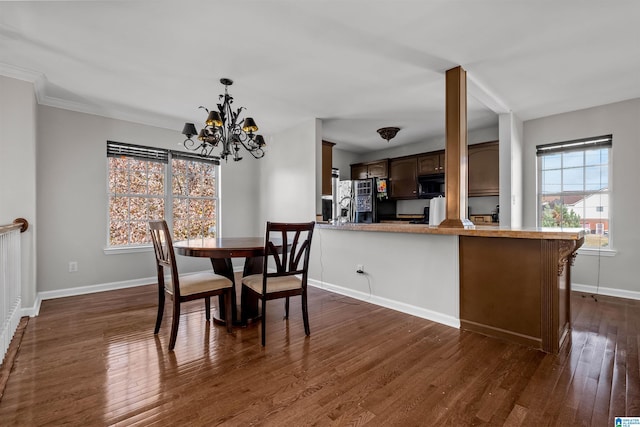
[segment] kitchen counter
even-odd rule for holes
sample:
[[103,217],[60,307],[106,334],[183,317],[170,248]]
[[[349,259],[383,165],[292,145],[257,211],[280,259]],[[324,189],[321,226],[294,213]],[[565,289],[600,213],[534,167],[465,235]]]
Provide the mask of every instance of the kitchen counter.
[[401,222],[364,224],[360,223],[348,223],[336,225],[322,222],[316,224],[316,228],[351,231],[385,232],[402,233],[427,234],[487,237],[496,237],[528,239],[569,240],[577,241],[583,238],[585,234],[584,230],[573,228],[564,229],[556,228],[515,228],[496,226],[475,226],[468,228],[441,228],[424,224],[411,224],[406,222]]
[[[365,260],[367,274],[373,280],[379,277],[397,286],[397,278],[407,276],[409,270],[420,287],[409,289],[415,294],[424,286],[428,294],[437,296],[446,289],[447,302],[453,298],[457,300],[459,325],[464,329],[511,341],[552,353],[557,353],[567,341],[571,325],[570,301],[571,283],[571,268],[579,247],[583,244],[585,232],[581,229],[527,228],[511,228],[496,226],[472,226],[468,228],[441,228],[424,224],[392,223],[363,224],[349,223],[338,225],[318,222],[317,227],[324,245],[332,248],[337,257],[355,265],[363,263],[363,252],[377,248],[384,248],[374,262]],[[330,255],[325,251],[323,269],[327,272],[332,263],[327,261]],[[389,278],[385,268],[393,270]],[[453,258],[452,264],[446,260]]]

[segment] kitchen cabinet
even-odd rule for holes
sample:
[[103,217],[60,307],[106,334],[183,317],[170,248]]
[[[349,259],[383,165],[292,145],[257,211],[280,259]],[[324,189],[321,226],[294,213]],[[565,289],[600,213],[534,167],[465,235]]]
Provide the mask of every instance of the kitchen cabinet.
[[353,164],[355,165],[351,165],[351,178],[352,180],[359,179],[366,179],[368,176],[368,172],[367,165],[363,164]]
[[377,177],[380,178],[388,178],[388,159],[355,164],[351,164],[351,179],[364,179]]
[[444,150],[440,152],[436,152],[423,154],[418,156],[417,161],[418,175],[427,175],[443,173],[445,172],[445,155]]
[[370,178],[374,177],[383,178],[388,178],[388,160],[384,160],[368,164],[368,177]]
[[389,160],[389,190],[390,198],[395,199],[413,199],[418,198],[417,187],[417,156],[410,156],[408,157],[396,158]]
[[322,173],[322,195],[331,195],[332,193],[331,175],[332,171],[332,150],[335,143],[330,142],[322,140],[322,168],[321,166]]
[[499,143],[497,141],[472,145],[468,147],[468,196],[499,196]]
[[[389,178],[389,193],[391,199],[415,199],[419,198],[418,189],[418,176],[425,176],[445,173],[445,154],[444,150],[371,162],[351,164],[351,179],[365,179],[374,177]],[[468,146],[468,196],[499,196],[499,147],[497,141],[478,144]]]

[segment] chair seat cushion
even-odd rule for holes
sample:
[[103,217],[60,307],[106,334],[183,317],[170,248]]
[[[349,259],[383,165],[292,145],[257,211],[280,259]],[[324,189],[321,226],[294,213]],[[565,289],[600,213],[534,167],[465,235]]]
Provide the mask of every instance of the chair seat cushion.
[[[185,275],[180,275],[179,279],[181,296],[186,296],[204,292],[217,290],[232,287],[232,281],[225,277],[211,272],[204,272],[200,273]],[[167,288],[169,292],[173,291],[171,283],[169,280]]]
[[[267,293],[270,293],[289,290],[298,289],[302,288],[301,280],[295,276],[281,276],[277,277],[269,277],[267,283]],[[257,293],[262,294],[263,278],[263,274],[257,274],[243,277],[242,281],[243,285],[247,286]]]

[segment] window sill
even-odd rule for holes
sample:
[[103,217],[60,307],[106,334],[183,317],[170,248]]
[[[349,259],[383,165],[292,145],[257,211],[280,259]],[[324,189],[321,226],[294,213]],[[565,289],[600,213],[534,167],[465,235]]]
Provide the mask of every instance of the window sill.
[[103,248],[104,255],[113,255],[133,253],[153,252],[153,245],[140,245],[138,246],[133,246],[111,247],[107,247]]
[[610,257],[614,257],[617,253],[617,251],[613,249],[607,248],[602,249],[594,248],[579,248],[577,252],[581,255],[594,256]]

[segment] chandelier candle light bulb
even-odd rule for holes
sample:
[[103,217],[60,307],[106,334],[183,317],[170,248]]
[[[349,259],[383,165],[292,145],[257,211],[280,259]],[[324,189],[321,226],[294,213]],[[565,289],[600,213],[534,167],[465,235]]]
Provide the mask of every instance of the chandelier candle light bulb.
[[[218,96],[222,103],[217,104],[218,111],[210,111],[205,107],[201,106],[208,114],[204,127],[198,132],[193,123],[185,123],[182,133],[186,136],[183,144],[186,149],[199,152],[202,156],[227,160],[230,155],[234,161],[243,160],[239,153],[241,148],[245,149],[255,158],[262,158],[264,154],[265,141],[263,136],[255,133],[259,129],[253,118],[246,117],[240,126],[240,114],[245,107],[241,107],[234,111],[231,106],[234,98],[228,94],[228,86],[232,85],[233,81],[224,77],[220,81],[225,87],[225,93]],[[213,151],[219,144],[222,150],[218,156],[212,155]],[[199,143],[191,139],[196,136]]]

